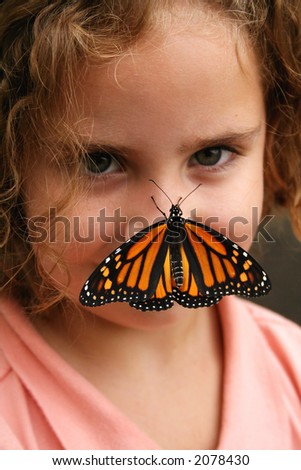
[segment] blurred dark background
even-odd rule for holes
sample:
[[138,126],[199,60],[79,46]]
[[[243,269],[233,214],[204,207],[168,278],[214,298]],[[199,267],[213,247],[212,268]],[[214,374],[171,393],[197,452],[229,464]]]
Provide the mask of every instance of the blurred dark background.
[[272,291],[266,296],[251,300],[272,310],[279,313],[288,318],[301,325],[301,243],[295,237],[292,232],[288,218],[285,213],[274,216],[273,220],[268,223],[265,228],[276,242],[266,241],[259,230],[257,237],[251,249],[251,253],[268,274],[272,284]]

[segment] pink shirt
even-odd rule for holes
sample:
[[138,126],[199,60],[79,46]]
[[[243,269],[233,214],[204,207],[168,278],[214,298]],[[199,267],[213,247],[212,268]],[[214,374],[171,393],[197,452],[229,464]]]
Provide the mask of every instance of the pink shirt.
[[[21,309],[12,301],[0,300],[0,403],[0,449],[159,449],[157,445],[107,399],[52,350],[26,319]],[[291,322],[249,302],[231,296],[223,299],[219,305],[219,310],[224,340],[224,365],[222,417],[218,449],[301,449],[301,329]]]

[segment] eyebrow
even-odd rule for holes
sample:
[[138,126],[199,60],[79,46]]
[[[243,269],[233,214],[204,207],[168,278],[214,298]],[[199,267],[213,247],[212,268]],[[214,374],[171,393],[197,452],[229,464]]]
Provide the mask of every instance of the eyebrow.
[[[229,130],[211,137],[206,137],[196,138],[189,143],[181,145],[178,149],[179,154],[188,151],[195,151],[195,149],[199,149],[218,146],[221,145],[238,145],[245,145],[254,140],[260,133],[262,128],[261,122],[258,126],[252,128],[242,129],[241,131],[233,130]],[[86,150],[88,152],[103,150],[109,153],[111,152],[130,153],[136,152],[133,149],[121,144],[121,145],[110,142],[100,141],[101,142],[94,141],[96,142],[83,143]]]
[[223,144],[223,145],[244,144],[251,142],[260,134],[262,127],[261,123],[257,126],[252,128],[244,129],[240,131],[234,130],[228,130],[222,133],[215,135],[211,137],[204,137],[198,138],[188,144],[184,144],[179,147],[179,151],[182,152],[188,151],[197,148],[204,148],[217,146]]

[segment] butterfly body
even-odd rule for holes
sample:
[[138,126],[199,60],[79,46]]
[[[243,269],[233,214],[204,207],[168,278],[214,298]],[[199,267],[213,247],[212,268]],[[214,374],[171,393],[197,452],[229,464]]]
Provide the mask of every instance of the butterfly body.
[[170,217],[166,218],[167,228],[166,235],[164,241],[169,244],[170,248],[171,273],[177,287],[181,287],[183,284],[184,277],[182,259],[180,251],[180,246],[183,242],[186,237],[185,226],[185,219],[182,218],[182,212],[178,205],[172,205],[170,212]]
[[98,306],[111,302],[128,302],[130,306],[140,310],[164,310],[172,307],[174,301],[188,308],[194,308],[214,305],[221,300],[222,296],[233,294],[245,296],[257,296],[266,294],[270,289],[270,283],[266,274],[255,260],[245,251],[222,234],[203,224],[182,217],[182,211],[178,203],[171,206],[169,218],[164,214],[164,219],[140,231],[110,254],[95,270],[86,282],[80,294],[80,302],[86,306]]
[[171,273],[177,287],[181,287],[183,284],[184,279],[183,268],[182,260],[180,252],[178,246],[174,245],[170,245],[171,266]]

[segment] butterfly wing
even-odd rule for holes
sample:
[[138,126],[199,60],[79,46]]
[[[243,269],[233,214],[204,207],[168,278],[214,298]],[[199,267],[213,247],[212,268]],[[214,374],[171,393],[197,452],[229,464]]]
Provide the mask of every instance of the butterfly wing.
[[185,241],[179,248],[181,256],[183,271],[183,286],[177,287],[174,283],[173,290],[173,297],[179,304],[188,308],[209,307],[219,302],[222,297],[220,294],[212,295],[199,288],[197,281],[198,273],[199,268],[194,263],[189,247]]
[[168,245],[164,240],[167,226],[165,221],[161,221],[142,230],[127,241],[110,254],[94,271],[86,282],[80,294],[80,300],[83,305],[90,306],[99,306],[109,302],[124,301],[128,302],[137,308],[136,304],[147,300],[152,297],[158,287],[159,279],[162,274],[163,266],[166,261],[166,254],[168,249]]
[[197,285],[201,293],[205,296],[216,298],[217,297],[233,294],[243,296],[258,296],[267,294],[271,288],[270,282],[265,272],[252,256],[236,244],[226,237],[213,229],[207,226],[191,220],[185,220],[185,228],[187,236],[183,243],[183,247],[188,260]]
[[161,268],[160,273],[155,290],[152,295],[149,299],[143,299],[143,301],[134,301],[130,302],[130,305],[135,308],[144,311],[151,311],[155,310],[157,311],[169,309],[173,306],[172,281],[171,269],[170,260],[170,248],[168,244],[164,242],[167,248],[165,252],[165,256],[163,265]]
[[[221,297],[210,298],[201,294],[196,285],[193,274],[191,272],[187,258],[184,267],[184,284],[181,291],[177,288],[173,279],[171,269],[171,255],[170,246],[168,246],[161,275],[160,276],[155,292],[149,299],[139,302],[130,302],[130,305],[142,311],[165,310],[172,307],[175,299],[180,304],[186,307],[191,308],[210,306],[219,301]],[[183,251],[183,247],[181,247],[183,257],[185,257],[185,253]]]

